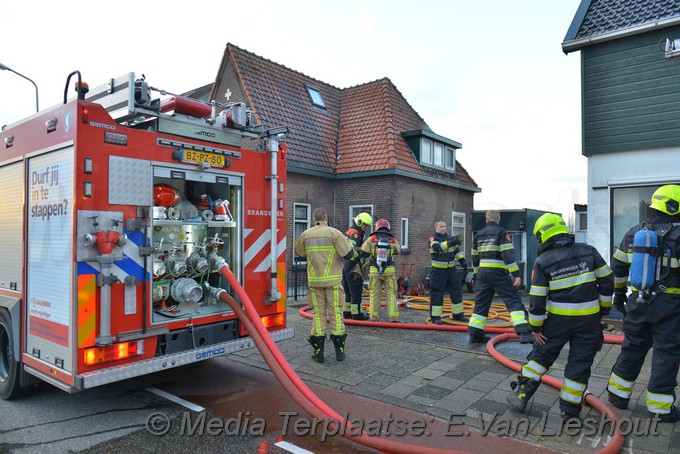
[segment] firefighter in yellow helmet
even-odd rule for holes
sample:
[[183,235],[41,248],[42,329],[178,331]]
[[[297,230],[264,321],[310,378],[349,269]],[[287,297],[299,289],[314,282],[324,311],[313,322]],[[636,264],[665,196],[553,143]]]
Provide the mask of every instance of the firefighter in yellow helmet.
[[384,287],[389,318],[390,322],[399,323],[399,310],[396,300],[396,282],[394,261],[393,256],[400,254],[400,245],[391,233],[389,221],[380,218],[375,225],[375,229],[364,242],[361,247],[363,252],[370,255],[369,283],[370,301],[370,321],[378,321],[381,303],[381,294]]
[[343,316],[345,319],[366,320],[370,317],[361,309],[364,279],[363,270],[363,259],[367,256],[360,251],[366,232],[371,230],[372,224],[372,216],[365,212],[361,212],[353,219],[352,224],[345,234],[355,250],[359,253],[355,258],[343,260],[343,287],[345,291],[345,300],[343,308]]
[[522,368],[518,381],[510,384],[516,391],[507,397],[514,411],[524,412],[528,401],[538,388],[541,378],[553,364],[565,345],[569,343],[569,353],[559,400],[559,406],[565,420],[578,417],[590,375],[592,363],[604,340],[600,319],[610,311],[614,282],[612,271],[597,250],[588,244],[575,242],[561,216],[553,213],[545,213],[537,220],[534,227],[534,233],[539,244],[538,256],[533,265],[530,295],[529,322],[535,342],[527,362]]
[[[625,314],[623,324],[624,338],[619,355],[611,373],[607,390],[609,402],[618,408],[624,409],[628,407],[634,385],[649,350],[653,347],[651,373],[647,386],[646,405],[651,417],[657,415],[663,423],[680,421],[680,412],[674,404],[676,397],[677,376],[680,365],[680,224],[680,185],[665,185],[658,188],[652,196],[650,217],[627,231],[613,256],[611,264],[615,279],[614,306]],[[643,264],[647,259],[654,270],[652,282],[648,289],[634,278],[634,272],[639,264]],[[656,235],[656,247],[641,247],[634,245],[636,235]],[[627,297],[629,273],[631,284],[635,283],[641,287],[631,286],[631,295]]]
[[328,317],[330,334],[335,347],[337,360],[342,361],[345,357],[344,347],[346,338],[345,327],[341,314],[341,305],[344,300],[344,291],[341,284],[342,278],[342,263],[341,258],[350,259],[357,254],[343,233],[334,228],[328,226],[328,218],[326,210],[318,207],[313,213],[314,226],[304,231],[296,240],[294,249],[298,256],[307,258],[309,292],[308,297],[313,310],[313,322],[310,337],[308,341],[314,349],[312,359],[323,364],[324,358],[325,331]]

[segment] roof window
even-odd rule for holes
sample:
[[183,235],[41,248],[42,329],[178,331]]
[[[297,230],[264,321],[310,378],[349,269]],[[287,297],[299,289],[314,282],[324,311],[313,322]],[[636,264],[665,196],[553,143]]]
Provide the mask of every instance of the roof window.
[[326,109],[326,107],[322,97],[320,91],[308,85],[306,85],[307,90],[311,100],[313,104],[314,105],[321,108]]

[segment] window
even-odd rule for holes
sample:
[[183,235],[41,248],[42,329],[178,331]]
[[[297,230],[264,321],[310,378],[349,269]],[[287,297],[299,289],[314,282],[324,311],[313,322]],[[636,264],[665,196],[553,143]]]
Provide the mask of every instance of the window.
[[427,139],[423,139],[421,146],[421,162],[425,164],[432,164],[432,152],[433,142]]
[[[350,220],[349,224],[351,224],[353,219],[361,212],[365,212],[369,214],[373,217],[373,207],[372,205],[349,205],[349,212]],[[373,218],[373,224],[377,219]]]
[[296,239],[300,236],[300,234],[311,226],[311,205],[307,204],[299,204],[295,203],[294,206],[294,232],[293,245]]
[[435,142],[434,145],[434,152],[433,165],[437,166],[438,167],[443,167],[443,145]]
[[447,147],[445,150],[445,158],[444,167],[450,170],[455,170],[455,150],[452,148]]
[[659,186],[647,186],[643,187],[613,188],[611,191],[612,220],[611,251],[615,251],[618,247],[628,229],[648,218],[650,214],[649,206],[651,202],[652,195]]
[[578,218],[577,223],[576,230],[582,231],[586,231],[587,229],[587,212],[578,212],[577,214]]
[[321,108],[326,109],[326,107],[322,97],[320,91],[312,87],[307,85],[306,87],[311,100],[313,104],[314,105]]
[[451,230],[450,232],[452,236],[457,236],[460,241],[460,250],[464,255],[466,252],[466,217],[465,213],[459,212],[452,212],[451,223]]
[[408,218],[401,218],[401,237],[400,244],[402,249],[408,249],[408,237],[409,231]]

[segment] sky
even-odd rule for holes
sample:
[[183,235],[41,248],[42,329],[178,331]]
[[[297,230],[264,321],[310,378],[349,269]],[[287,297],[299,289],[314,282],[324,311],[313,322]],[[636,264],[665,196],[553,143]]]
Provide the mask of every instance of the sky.
[[[435,133],[463,144],[456,157],[483,191],[474,195],[474,210],[531,208],[558,212],[570,217],[574,203],[587,204],[587,160],[581,153],[580,52],[565,55],[560,47],[581,0],[421,0],[417,2],[401,0],[261,0],[257,2],[213,1],[173,2],[120,0],[115,3],[35,0],[30,2],[0,2],[0,63],[36,82],[41,110],[62,103],[67,76],[77,69],[92,88],[130,72],[145,76],[150,86],[178,94],[214,82],[227,42],[341,89],[388,77]],[[36,89],[30,82],[10,72],[0,70],[0,125],[11,124],[35,112]]]

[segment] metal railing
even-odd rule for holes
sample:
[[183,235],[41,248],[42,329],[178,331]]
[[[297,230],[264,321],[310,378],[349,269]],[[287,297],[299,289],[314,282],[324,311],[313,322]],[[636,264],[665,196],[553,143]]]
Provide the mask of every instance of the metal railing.
[[306,298],[308,289],[307,270],[307,262],[302,261],[300,262],[296,262],[289,268],[287,281],[287,298],[291,298],[296,301],[299,298]]

